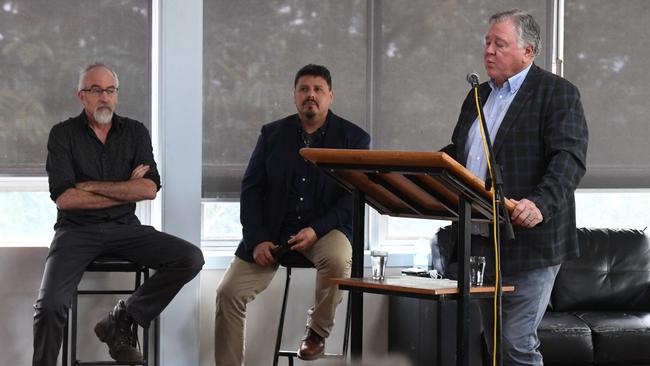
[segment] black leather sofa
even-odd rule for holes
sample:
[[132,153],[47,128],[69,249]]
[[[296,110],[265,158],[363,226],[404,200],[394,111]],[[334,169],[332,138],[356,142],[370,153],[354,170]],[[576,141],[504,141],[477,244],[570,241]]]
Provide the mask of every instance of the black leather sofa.
[[578,231],[581,253],[580,258],[564,263],[556,279],[548,309],[538,330],[541,351],[546,365],[650,365],[650,240],[647,234],[638,230],[593,229],[582,228]]
[[[539,327],[540,349],[546,366],[614,365],[650,365],[650,234],[640,230],[624,229],[578,228],[578,237],[581,253],[579,258],[563,263],[554,284],[548,309]],[[449,277],[455,278],[456,269],[455,256],[455,246],[450,226],[440,230],[432,241],[432,266]]]

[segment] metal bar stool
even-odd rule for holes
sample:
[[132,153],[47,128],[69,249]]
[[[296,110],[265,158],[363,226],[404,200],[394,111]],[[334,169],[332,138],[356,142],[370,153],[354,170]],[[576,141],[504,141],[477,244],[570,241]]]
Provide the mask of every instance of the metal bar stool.
[[[99,365],[150,365],[149,358],[149,327],[143,328],[142,347],[143,361],[134,363],[132,362],[125,363],[114,361],[95,361],[91,362],[81,361],[77,359],[76,349],[77,345],[77,333],[78,295],[108,295],[131,294],[136,291],[141,284],[149,278],[149,269],[145,267],[119,257],[113,256],[100,256],[88,265],[85,272],[132,272],[136,276],[133,289],[107,290],[78,290],[74,293],[70,310],[69,320],[66,324],[64,332],[62,358],[62,366],[68,366],[68,340],[70,340],[70,366]],[[133,327],[134,334],[138,329],[138,325],[134,322]],[[157,323],[154,319],[155,329],[157,334]],[[158,364],[156,356],[154,365]],[[157,341],[154,346],[157,348]]]
[[[297,351],[281,350],[281,346],[287,302],[292,272],[292,268],[314,268],[314,265],[305,257],[301,253],[294,252],[284,255],[280,260],[280,265],[286,267],[286,278],[282,305],[275,346],[273,366],[278,366],[279,357],[288,357],[288,366],[293,366],[294,358],[297,358]],[[342,353],[338,354],[326,353],[321,358],[345,358],[347,355],[349,340],[351,306],[349,292],[348,293],[348,300],[346,310],[346,315],[344,337],[342,348]]]

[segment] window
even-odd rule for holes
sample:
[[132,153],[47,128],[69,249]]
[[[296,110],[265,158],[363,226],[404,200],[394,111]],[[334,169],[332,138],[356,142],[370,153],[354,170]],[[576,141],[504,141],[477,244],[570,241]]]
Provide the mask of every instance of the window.
[[[464,77],[467,73],[475,71],[481,75],[482,81],[486,79],[482,63],[482,50],[489,15],[515,6],[530,11],[543,29],[546,21],[546,5],[536,1],[481,1],[465,3],[450,1],[433,2],[425,0],[377,1],[373,16],[380,25],[375,35],[375,41],[378,47],[374,55],[374,75],[372,135],[374,148],[396,150],[437,150],[449,144],[462,102],[469,89]],[[441,226],[449,225],[447,221],[400,218],[378,215],[371,209],[370,245],[398,249],[432,237]],[[535,61],[544,68],[544,58]]]
[[[27,242],[47,245],[51,239],[56,212],[49,195],[45,174],[46,144],[50,128],[56,123],[80,113],[82,108],[76,99],[78,73],[87,64],[98,61],[113,65],[120,78],[120,92],[117,113],[131,117],[149,125],[150,117],[150,47],[151,41],[150,18],[150,1],[132,0],[102,2],[77,0],[61,2],[46,2],[34,0],[3,2],[0,8],[0,40],[2,77],[0,81],[0,144],[0,232],[11,233],[0,238],[0,245],[16,245]],[[27,183],[25,177],[36,178]]]
[[241,238],[241,225],[239,221],[239,202],[231,201],[203,200],[202,205],[202,241],[215,245],[232,246],[236,246]]
[[365,80],[365,1],[323,2],[295,0],[262,2],[254,0],[230,1],[204,1],[204,57],[203,198],[238,198],[241,177],[258,137],[262,125],[296,112],[292,96],[294,74],[307,63],[325,64],[332,72],[334,96],[333,110],[364,127],[364,104],[358,102],[364,100]]
[[[205,218],[219,216],[228,228],[222,233],[204,221],[204,237],[223,244],[233,239],[238,227],[237,197],[240,179],[258,134],[260,125],[293,112],[290,97],[290,82],[296,69],[308,62],[320,62],[330,67],[334,76],[335,101],[333,109],[358,123],[372,134],[374,149],[419,150],[437,150],[448,143],[463,99],[469,89],[463,78],[468,72],[475,71],[485,80],[482,64],[483,39],[489,14],[514,7],[527,9],[534,15],[542,29],[542,51],[535,64],[547,69],[555,62],[547,54],[558,46],[553,34],[546,33],[557,21],[550,2],[534,0],[518,1],[507,0],[470,2],[413,0],[331,2],[325,3],[292,0],[266,2],[262,6],[249,0],[240,2],[215,1],[204,4],[204,133],[203,190]],[[568,0],[553,5],[563,7],[566,33],[559,30],[558,39],[564,41],[566,52],[562,64],[565,76],[580,88],[591,132],[587,175],[583,187],[649,187],[650,168],[639,148],[650,136],[649,124],[644,124],[644,61],[648,47],[632,47],[628,33],[643,44],[650,39],[642,18],[649,8],[644,0],[629,0],[623,7],[606,1]],[[379,216],[370,209],[368,229],[371,245],[402,246],[425,237],[445,222]],[[612,124],[635,133],[613,136],[609,132]],[[627,105],[624,109],[613,95],[620,95]],[[631,17],[639,21],[616,22]]]
[[366,2],[362,0],[326,2],[296,0],[272,1],[241,0],[204,1],[204,50],[203,197],[203,230],[202,235],[204,246],[217,245],[231,246],[236,244],[241,236],[238,201],[240,181],[256,142],[261,125],[297,112],[292,97],[294,74],[307,63],[324,64],[332,72],[334,99],[332,109],[338,114],[365,128],[365,94]]
[[650,226],[650,191],[637,189],[633,190],[606,190],[584,189],[576,192],[576,218],[578,227],[613,228],[627,228],[643,230]]
[[5,244],[13,246],[42,246],[51,241],[53,232],[52,228],[56,220],[56,207],[48,195],[46,178],[0,178],[0,229],[3,235],[0,239],[0,245]]
[[[482,62],[483,45],[489,15],[515,6],[530,11],[544,30],[546,6],[544,1],[479,1],[469,2],[415,0],[381,1],[374,18],[382,25],[376,35],[376,43],[379,48],[375,54],[374,92],[372,131],[374,148],[400,150],[438,150],[448,144],[459,114],[461,103],[469,91],[469,86],[465,80],[465,74],[474,71],[479,72],[482,80],[486,80]],[[535,61],[543,67],[545,61],[541,58]],[[541,37],[546,40],[544,32]]]
[[[650,192],[646,189],[614,189],[610,190],[594,189],[580,189],[575,193],[577,227],[610,228],[626,228],[644,230],[650,227]],[[415,219],[384,216],[375,214],[370,226],[374,236],[373,244],[387,248],[393,251],[403,250],[421,241],[429,241],[439,228],[450,224],[449,221]]]
[[648,159],[647,143],[650,138],[650,125],[648,121],[648,87],[650,75],[647,71],[650,43],[650,28],[646,26],[647,16],[650,12],[650,2],[643,0],[630,0],[623,2],[615,2],[604,0],[566,0],[564,33],[565,45],[564,76],[580,89],[590,134],[587,175],[580,186],[587,188],[650,188],[650,163]]
[[[463,79],[468,71],[481,70],[483,36],[486,29],[488,14],[517,5],[531,10],[541,24],[545,24],[546,6],[538,1],[480,1],[467,5],[450,1],[434,2],[419,0],[322,2],[290,0],[259,3],[251,0],[235,2],[223,1],[204,2],[204,78],[203,207],[204,219],[219,216],[219,222],[203,222],[203,245],[233,245],[230,228],[238,227],[237,201],[240,180],[262,124],[295,112],[291,97],[293,75],[303,65],[312,62],[327,65],[333,73],[334,104],[333,110],[357,123],[372,134],[374,148],[420,150],[436,150],[448,143],[462,100],[469,88]],[[419,237],[436,230],[428,221],[378,217],[374,213],[370,242],[410,243],[413,239],[412,233],[400,232],[399,228],[412,227]],[[221,234],[214,225],[225,225],[228,229]]]

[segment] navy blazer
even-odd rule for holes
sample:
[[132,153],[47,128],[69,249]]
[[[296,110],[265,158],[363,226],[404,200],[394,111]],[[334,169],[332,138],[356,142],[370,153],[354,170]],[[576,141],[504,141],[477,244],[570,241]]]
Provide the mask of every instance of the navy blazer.
[[[298,115],[294,114],[280,120],[264,125],[242,180],[241,186],[240,215],[243,237],[235,253],[239,258],[253,263],[253,249],[262,242],[269,241],[279,245],[282,224],[287,212],[287,204],[293,167],[293,160],[298,149],[298,133],[300,122]],[[316,178],[317,186],[316,219],[309,224],[315,231],[319,239],[333,229],[341,230],[350,240],[352,233],[352,195],[319,169]],[[329,111],[327,117],[327,130],[324,136],[323,147],[328,148],[355,149],[369,149],[370,136],[361,128]]]
[[[536,204],[543,216],[543,222],[530,229],[515,227],[515,240],[510,242],[502,241],[501,263],[503,272],[508,273],[554,265],[579,255],[575,217],[574,192],[586,170],[586,157],[588,141],[588,130],[578,89],[565,79],[544,70],[533,64],[506,114],[494,140],[495,159],[502,169],[505,197],[517,199],[527,198]],[[462,106],[459,118],[452,136],[452,144],[442,149],[464,165],[466,158],[465,152],[469,129],[477,116],[473,91],[470,91]],[[484,105],[491,90],[487,82],[479,85],[479,94]]]

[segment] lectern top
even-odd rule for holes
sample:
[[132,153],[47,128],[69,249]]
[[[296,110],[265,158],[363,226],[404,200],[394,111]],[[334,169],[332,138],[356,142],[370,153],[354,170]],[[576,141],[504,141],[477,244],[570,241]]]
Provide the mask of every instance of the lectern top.
[[[458,216],[459,195],[465,195],[472,203],[472,218],[478,220],[489,220],[492,216],[491,202],[492,192],[485,190],[485,183],[447,154],[440,152],[374,150],[328,149],[305,148],[300,150],[301,155],[316,165],[322,168],[348,190],[359,189],[364,193],[369,204],[382,214],[397,216],[456,220]],[[514,203],[507,200],[506,204],[510,213],[514,208]]]

